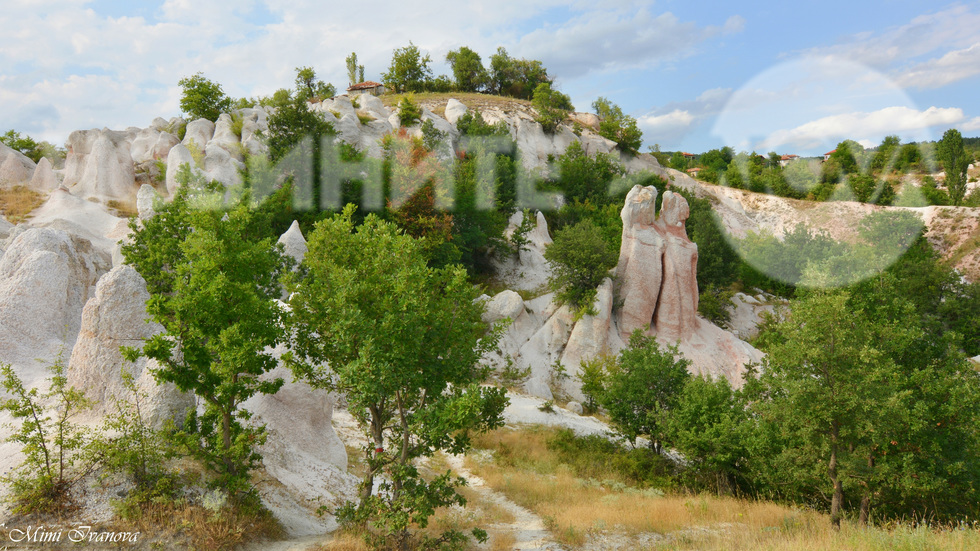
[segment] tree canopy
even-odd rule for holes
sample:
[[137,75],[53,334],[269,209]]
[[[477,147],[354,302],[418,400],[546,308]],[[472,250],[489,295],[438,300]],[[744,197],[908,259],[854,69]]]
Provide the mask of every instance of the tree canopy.
[[202,118],[212,121],[216,121],[220,114],[228,111],[231,107],[231,99],[224,93],[220,84],[206,78],[203,73],[199,72],[192,76],[180,79],[178,83],[182,90],[180,105],[182,111],[195,119]]
[[432,79],[432,71],[429,66],[431,59],[428,54],[423,55],[417,47],[411,41],[408,46],[394,50],[388,71],[382,74],[383,81],[387,89],[395,93],[412,92],[420,92],[425,90],[428,82]]

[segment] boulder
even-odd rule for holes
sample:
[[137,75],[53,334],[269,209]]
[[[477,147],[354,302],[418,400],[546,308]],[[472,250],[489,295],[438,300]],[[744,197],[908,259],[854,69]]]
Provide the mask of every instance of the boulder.
[[391,113],[384,105],[381,99],[368,93],[361,93],[357,98],[361,110],[363,110],[374,115],[377,120],[387,120]]
[[197,165],[189,149],[182,144],[179,144],[172,148],[167,158],[166,184],[168,193],[172,196],[176,191],[178,187],[177,175],[182,165],[187,164],[198,174],[203,173]]
[[542,324],[528,312],[524,301],[519,294],[511,290],[504,290],[486,301],[483,321],[490,324],[507,322],[507,326],[498,343],[499,354],[490,356],[488,364],[496,368],[506,366],[506,357],[516,357],[522,347]]
[[527,393],[547,399],[553,399],[552,386],[554,375],[552,368],[560,359],[574,324],[574,314],[567,304],[559,308],[531,337],[528,341],[521,346],[516,363],[519,369],[530,368],[530,377],[524,386]]
[[453,125],[456,125],[458,119],[468,111],[467,106],[454,98],[450,98],[447,102],[445,110],[445,117],[447,121]]
[[44,193],[52,191],[60,185],[51,163],[48,158],[42,158],[38,163],[29,184],[29,188],[35,191]]
[[381,145],[381,141],[384,136],[392,132],[393,129],[387,118],[371,121],[360,127],[360,140],[357,146],[359,150],[363,151],[369,156],[379,158],[383,153]]
[[[235,132],[233,128],[233,118],[228,114],[223,113],[218,117],[213,136],[206,147],[216,146],[222,148],[233,158],[241,161],[243,157],[241,150],[241,142],[240,138]],[[241,125],[244,127],[244,120]]]
[[151,122],[149,128],[155,130],[159,132],[163,132],[168,130],[169,126],[169,122],[161,117],[156,117]]
[[132,201],[135,193],[135,172],[130,150],[131,141],[133,137],[132,133],[106,130],[74,131],[68,140],[69,150],[66,164],[64,185],[74,194],[84,198],[93,198],[99,200],[114,200],[126,202]]
[[278,238],[278,243],[283,245],[285,253],[294,259],[298,265],[302,262],[308,250],[307,243],[300,229],[298,222],[294,220],[288,230]]
[[571,121],[579,123],[581,126],[597,130],[599,129],[600,120],[598,116],[592,113],[572,112],[568,116]]
[[355,113],[352,110],[350,113],[344,114],[334,126],[340,140],[352,145],[358,145],[361,137],[361,124]]
[[[35,359],[51,363],[61,354],[70,351],[80,327],[81,312],[98,278],[108,270],[110,262],[107,254],[94,249],[89,241],[57,230],[46,228],[30,228],[18,234],[10,243],[0,262],[0,362],[25,366],[29,369],[39,367]],[[47,375],[41,370],[25,374],[42,378]],[[25,385],[32,383],[25,378]]]
[[176,137],[169,133],[157,130],[151,127],[140,131],[133,141],[131,148],[131,155],[134,162],[138,164],[153,161],[166,159],[169,153],[170,149],[181,142]]
[[192,141],[198,149],[203,152],[207,144],[213,136],[215,131],[215,123],[206,119],[198,119],[187,123],[184,139],[181,142],[182,145],[189,148]]
[[583,415],[584,411],[582,404],[576,401],[571,401],[566,404],[565,409],[577,415]]
[[668,190],[664,192],[661,213],[658,223],[662,229],[665,240],[665,248],[663,256],[662,281],[654,322],[659,335],[668,340],[682,340],[691,336],[698,328],[699,322],[697,317],[699,293],[696,279],[698,254],[697,246],[686,235],[685,222],[689,215],[689,207],[686,200],[681,196]]
[[351,102],[349,96],[342,95],[329,99],[323,100],[320,105],[322,110],[325,112],[336,112],[335,116],[339,119],[349,115],[356,117],[356,111]]
[[35,227],[45,227],[64,231],[86,240],[96,249],[108,253],[112,246],[112,241],[119,239],[114,233],[121,223],[125,226],[125,219],[112,215],[103,204],[83,199],[70,193],[64,187],[59,187],[50,193],[46,201],[32,213],[31,224]]
[[648,330],[653,322],[662,281],[662,260],[666,244],[656,224],[656,206],[657,189],[652,186],[642,187],[637,185],[628,193],[621,215],[623,226],[620,255],[616,270],[620,290],[619,296],[623,303],[619,313],[619,328],[622,339],[628,340],[630,334],[637,329]]
[[181,392],[171,383],[157,384],[151,372],[159,367],[155,362],[142,357],[135,362],[126,361],[120,352],[120,346],[141,348],[145,339],[165,331],[159,324],[147,321],[146,302],[150,297],[144,280],[134,268],[128,265],[122,265],[105,274],[98,282],[94,295],[86,304],[82,312],[80,331],[69,361],[67,376],[69,384],[84,391],[93,402],[93,408],[85,413],[93,420],[116,411],[118,402],[133,402],[134,395],[124,382],[123,373],[129,373],[140,397],[140,409],[144,419],[151,427],[161,428],[168,419],[181,423],[187,410],[195,405],[194,394]]
[[241,171],[244,167],[243,163],[232,156],[228,151],[212,142],[207,145],[204,163],[204,170],[206,177],[210,180],[214,180],[220,182],[229,188],[238,187],[241,183]]
[[30,181],[35,169],[35,164],[32,160],[21,153],[0,142],[0,187],[9,187],[26,184]]
[[147,220],[155,216],[154,203],[160,196],[152,186],[148,184],[143,184],[138,190],[136,203],[139,220]]

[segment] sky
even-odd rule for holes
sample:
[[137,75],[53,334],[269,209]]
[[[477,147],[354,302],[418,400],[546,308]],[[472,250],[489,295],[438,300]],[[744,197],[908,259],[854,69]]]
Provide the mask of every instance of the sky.
[[603,95],[639,121],[645,145],[697,153],[728,144],[737,150],[820,155],[847,138],[871,147],[892,133],[904,141],[938,139],[948,128],[957,128],[966,136],[980,136],[980,1],[951,3],[896,0],[861,2],[833,0],[791,2],[604,1],[500,0],[387,2],[339,2],[303,0],[165,1],[99,0],[0,0],[0,133],[10,128],[59,145],[76,129],[146,127],[154,118],[179,116],[180,79],[201,72],[233,97],[255,97],[293,86],[296,67],[309,66],[341,91],[348,85],[344,58],[355,51],[368,79],[380,81],[394,50],[413,43],[431,56],[434,75],[450,74],[445,53],[465,45],[479,53],[486,65],[499,46],[513,57],[541,60],[579,111],[589,111],[595,98]]

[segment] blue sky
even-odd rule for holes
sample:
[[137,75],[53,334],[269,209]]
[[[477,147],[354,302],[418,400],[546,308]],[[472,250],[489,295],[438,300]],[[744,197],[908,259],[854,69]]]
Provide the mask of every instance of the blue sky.
[[232,97],[264,95],[292,84],[295,66],[313,66],[320,76],[343,90],[346,86],[345,56],[356,51],[369,79],[379,80],[394,50],[411,41],[432,56],[435,74],[449,73],[444,54],[465,44],[487,59],[501,45],[513,56],[541,60],[579,110],[587,110],[598,95],[607,97],[639,120],[646,145],[697,152],[729,144],[737,149],[820,155],[846,137],[872,146],[889,133],[908,139],[937,139],[946,128],[957,127],[968,137],[980,134],[980,2],[933,3],[905,1],[855,2],[702,2],[613,0],[606,2],[535,0],[420,1],[409,3],[371,3],[271,0],[126,2],[113,0],[22,0],[0,12],[0,132],[10,128],[59,144],[75,129],[145,127],[153,118],[179,115],[179,78],[199,72],[220,83]]

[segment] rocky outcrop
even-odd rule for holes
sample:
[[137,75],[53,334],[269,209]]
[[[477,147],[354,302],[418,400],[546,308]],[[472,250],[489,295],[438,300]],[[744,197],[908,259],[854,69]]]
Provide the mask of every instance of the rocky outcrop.
[[135,132],[104,130],[73,131],[68,140],[64,184],[72,193],[80,197],[101,200],[114,200],[131,202],[136,192],[134,167],[131,155],[131,145]]
[[30,181],[35,168],[35,164],[32,160],[21,153],[0,142],[0,187],[9,187],[26,184]]
[[45,228],[32,228],[17,234],[0,260],[0,362],[38,368],[37,359],[51,363],[61,354],[67,356],[79,330],[82,309],[99,277],[108,270],[110,263],[108,255],[93,248],[89,241],[57,230]]
[[286,254],[294,259],[297,266],[302,262],[308,250],[307,243],[300,229],[298,222],[294,220],[288,230],[278,238],[278,243],[282,245]]
[[46,158],[42,158],[38,163],[35,169],[29,184],[30,189],[43,193],[52,191],[60,185],[57,177],[53,170],[51,162]]
[[166,181],[167,192],[172,196],[180,185],[177,178],[181,166],[187,164],[196,174],[201,174],[202,172],[196,163],[189,149],[182,144],[179,144],[170,150],[167,160]]
[[455,99],[449,99],[445,109],[445,116],[447,121],[455,126],[460,117],[464,115],[468,110],[467,106]]
[[187,409],[195,406],[193,394],[179,392],[172,383],[158,385],[151,372],[159,366],[155,362],[142,357],[135,362],[126,361],[119,350],[121,346],[141,348],[144,340],[164,331],[161,325],[148,322],[145,304],[150,297],[144,279],[130,265],[122,265],[112,270],[99,280],[94,296],[87,302],[81,316],[81,328],[70,358],[67,375],[69,384],[84,391],[94,405],[85,415],[93,419],[116,412],[119,403],[131,402],[135,399],[132,390],[125,385],[123,374],[128,372],[140,397],[140,407],[143,418],[150,426],[160,428],[168,418],[178,423],[183,420]]
[[153,127],[141,130],[133,141],[131,148],[131,154],[132,160],[136,163],[144,163],[149,161],[166,160],[171,148],[180,143],[177,137],[167,132],[161,131]]
[[138,191],[136,204],[137,208],[138,216],[141,220],[147,220],[155,216],[154,203],[160,196],[152,186],[148,184],[143,184]]
[[[551,275],[551,270],[544,256],[544,251],[552,242],[544,216],[541,212],[537,212],[533,226],[524,237],[527,242],[515,255],[510,255],[506,258],[494,260],[495,267],[499,280],[511,289],[533,291],[544,287]],[[519,211],[510,217],[505,234],[506,239],[512,240],[516,232],[520,231],[524,218],[523,212]]]
[[205,119],[197,119],[187,123],[184,137],[180,144],[186,147],[195,147],[203,152],[207,144],[214,135],[215,125],[212,121]]

